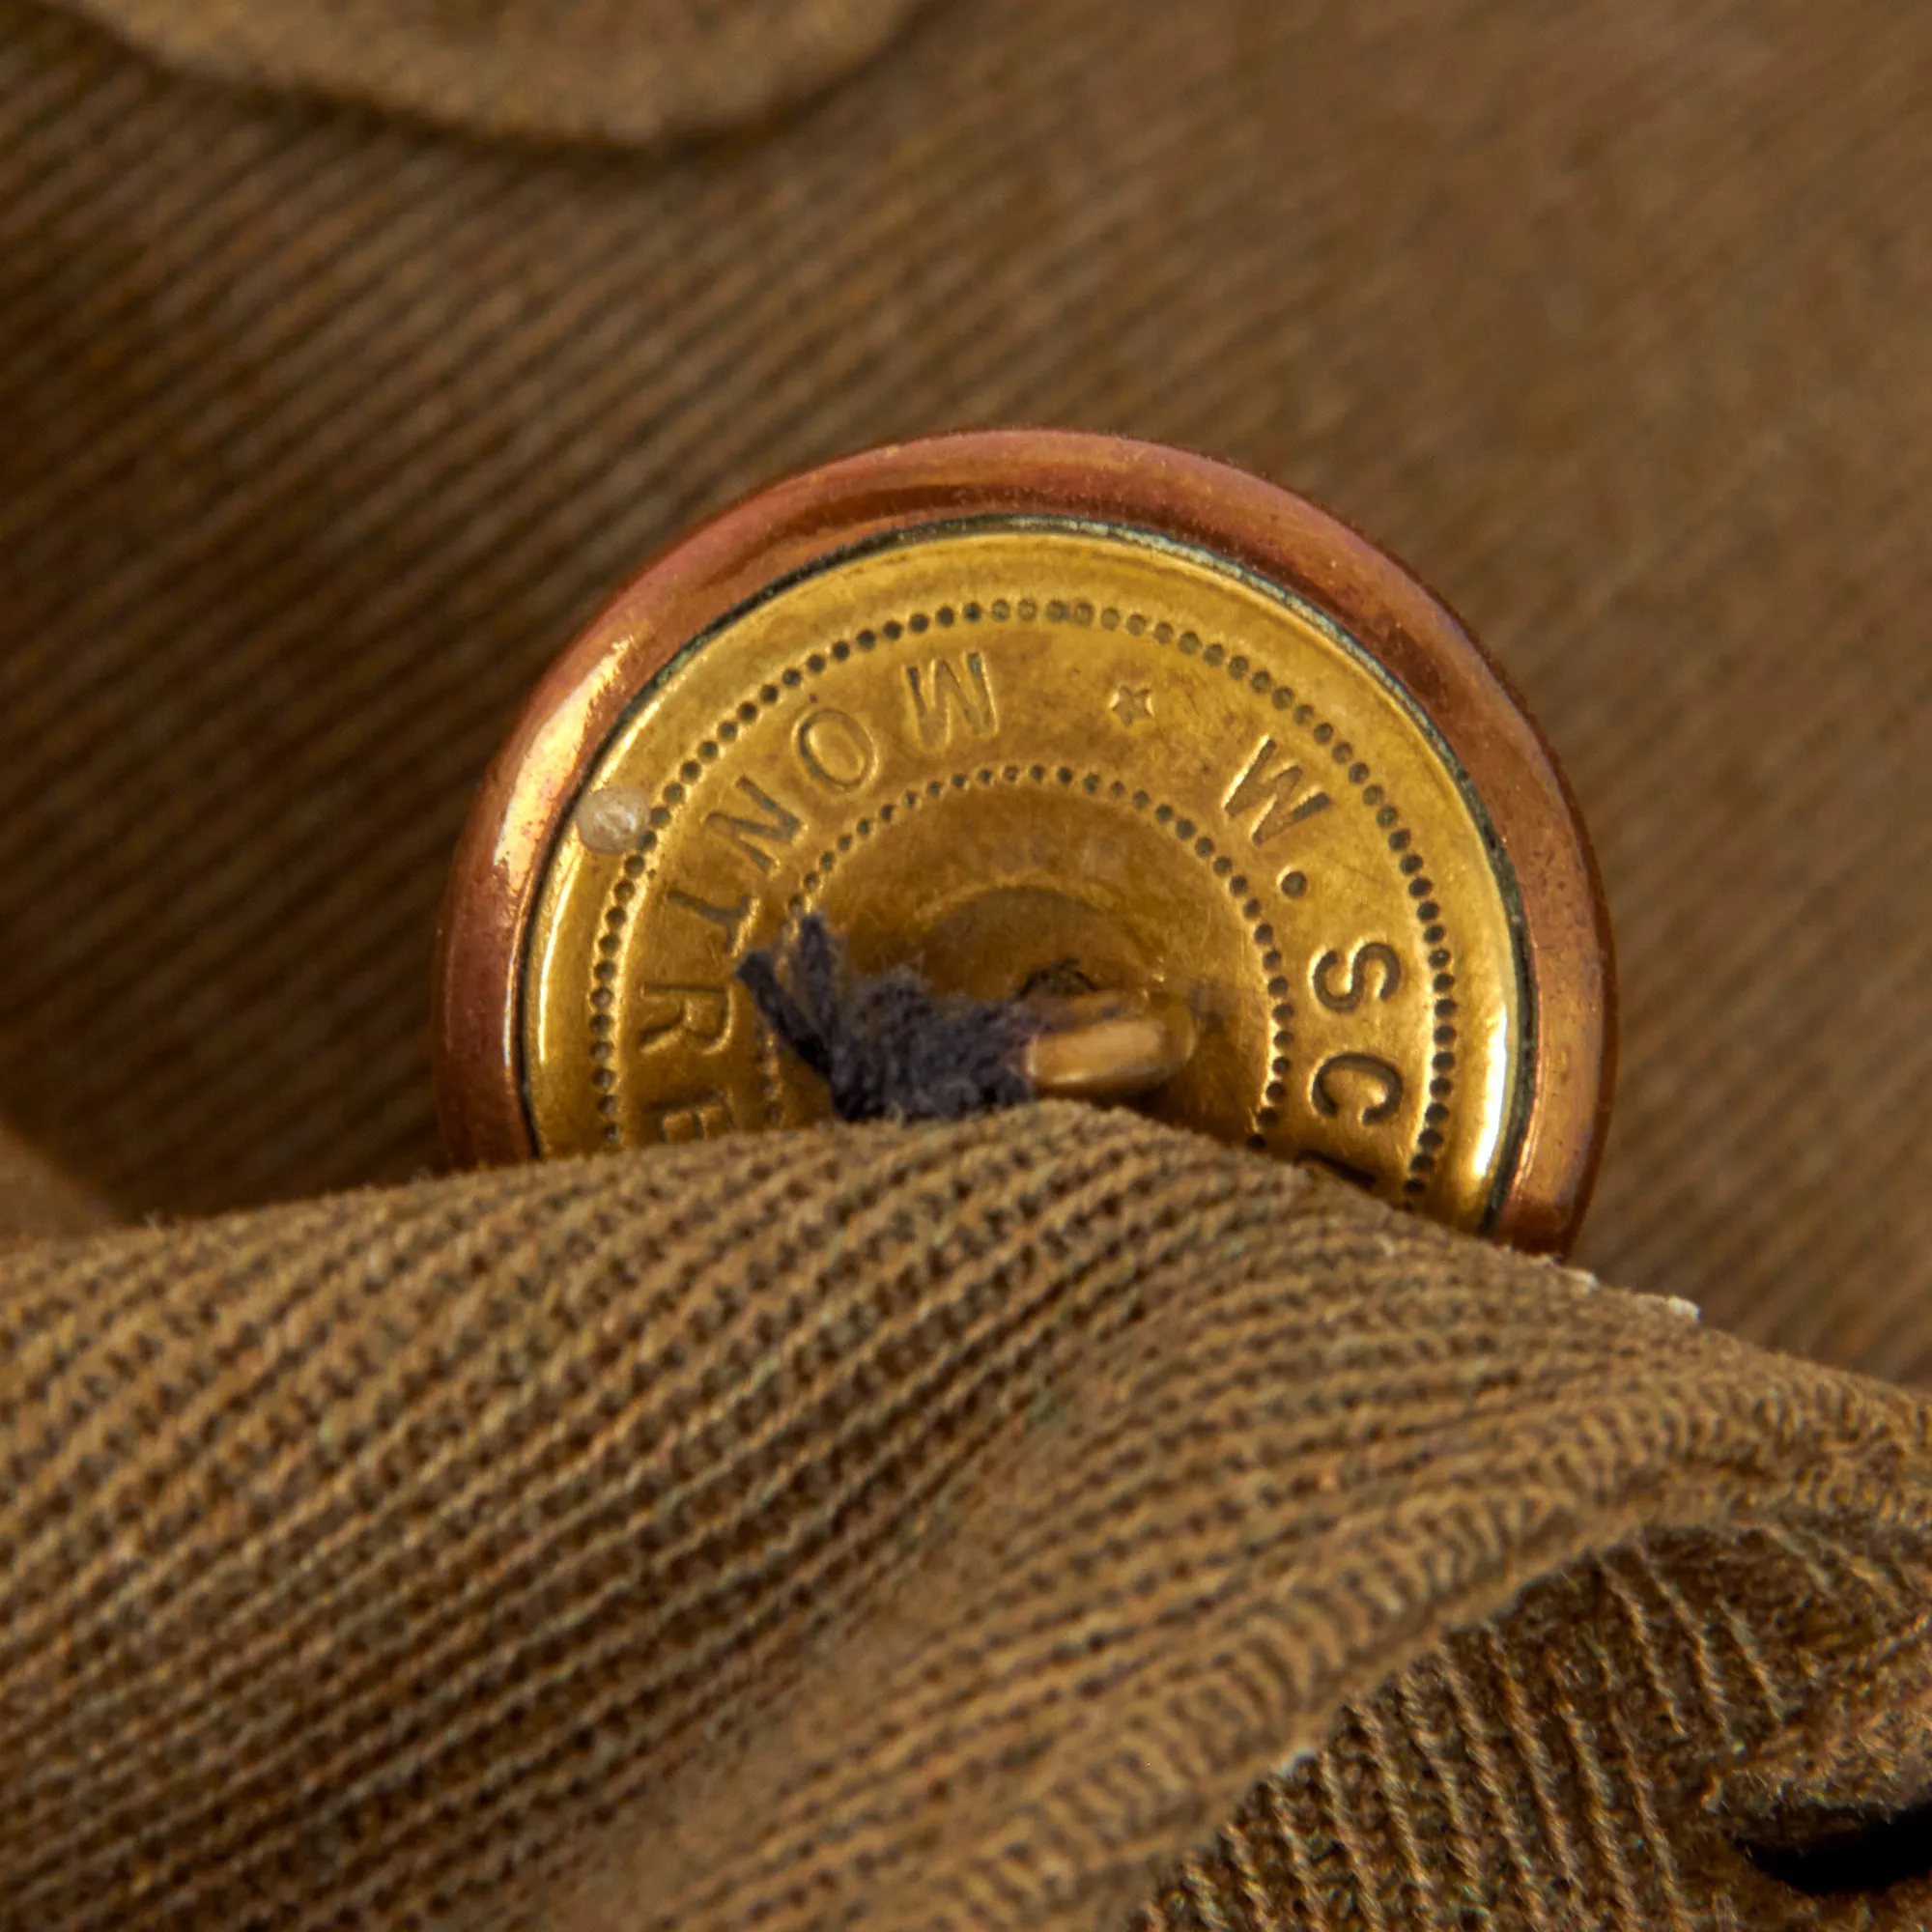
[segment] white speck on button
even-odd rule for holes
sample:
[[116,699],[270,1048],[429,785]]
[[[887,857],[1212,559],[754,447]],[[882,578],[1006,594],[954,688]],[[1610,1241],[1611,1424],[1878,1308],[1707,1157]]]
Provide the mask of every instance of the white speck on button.
[[583,845],[598,853],[616,854],[634,850],[648,822],[650,799],[646,791],[611,786],[586,795],[576,812],[576,827]]

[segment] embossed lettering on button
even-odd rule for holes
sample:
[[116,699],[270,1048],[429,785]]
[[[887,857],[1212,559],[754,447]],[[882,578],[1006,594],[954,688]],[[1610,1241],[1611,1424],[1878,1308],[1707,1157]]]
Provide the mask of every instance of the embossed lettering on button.
[[1319,1156],[1393,1203],[1537,1250],[1566,1246],[1585,1206],[1605,1117],[1614,1013],[1607,927],[1586,842],[1550,753],[1457,618],[1387,555],[1298,497],[1221,464],[1147,444],[1060,432],[992,432],[875,450],[773,487],[672,547],[629,586],[552,669],[491,772],[464,838],[445,908],[439,974],[439,1096],[452,1156],[469,1163],[670,1143],[824,1119],[823,1086],[772,1039],[734,970],[808,912],[823,915],[863,971],[909,962],[941,989],[1012,998],[1035,986],[1151,996],[1192,1016],[1192,1049],[1178,1074],[1132,1103],[1148,1114],[1281,1157]]

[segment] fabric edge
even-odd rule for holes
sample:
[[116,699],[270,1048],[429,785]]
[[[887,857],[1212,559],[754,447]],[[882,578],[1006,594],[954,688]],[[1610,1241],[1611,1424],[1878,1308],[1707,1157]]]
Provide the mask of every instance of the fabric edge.
[[238,0],[182,10],[162,0],[49,0],[163,66],[200,80],[315,97],[408,117],[448,131],[523,141],[648,148],[754,123],[825,89],[879,53],[930,0],[840,0],[830,8],[784,0],[752,30],[711,38],[697,22],[681,43],[653,36],[641,47],[613,50],[601,41],[576,45],[563,34],[440,37],[429,26],[381,17],[383,7],[318,11],[276,0]]

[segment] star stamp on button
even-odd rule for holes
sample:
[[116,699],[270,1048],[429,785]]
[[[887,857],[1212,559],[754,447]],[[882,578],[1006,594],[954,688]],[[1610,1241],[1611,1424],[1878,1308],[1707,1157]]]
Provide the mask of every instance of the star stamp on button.
[[855,974],[913,973],[939,995],[1013,1004],[1040,1017],[1027,1063],[1040,1091],[1087,1092],[1276,1157],[1321,1159],[1395,1204],[1534,1251],[1564,1250],[1583,1214],[1605,1122],[1615,1027],[1609,929],[1586,839],[1551,753],[1466,631],[1435,597],[1369,542],[1292,493],[1196,455],[1094,435],[1011,430],[947,437],[867,452],[772,487],[680,541],[636,578],[550,671],[487,778],[459,848],[439,942],[438,1096],[451,1156],[471,1165],[810,1124],[833,1111],[827,1082],[775,1032],[747,983],[744,964],[809,925],[836,934]]

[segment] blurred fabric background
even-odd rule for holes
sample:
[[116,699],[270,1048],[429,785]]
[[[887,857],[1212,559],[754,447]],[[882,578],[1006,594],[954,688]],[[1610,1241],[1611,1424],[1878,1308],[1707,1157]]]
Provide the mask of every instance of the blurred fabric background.
[[437,1167],[426,1049],[430,944],[444,867],[471,787],[533,678],[656,545],[772,474],[868,443],[966,424],[1064,423],[1166,440],[1234,460],[1316,497],[1391,548],[1459,609],[1518,683],[1571,773],[1601,855],[1620,947],[1625,1040],[1616,1122],[1581,1259],[1763,1342],[1907,1379],[1932,1377],[1932,665],[1924,616],[1932,586],[1932,21],[1897,0],[937,0],[922,9],[816,0],[326,8],[96,0],[73,14],[6,1],[0,24],[0,1108],[28,1140],[130,1217],[284,1200]]

